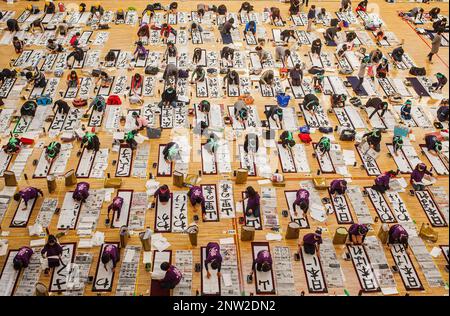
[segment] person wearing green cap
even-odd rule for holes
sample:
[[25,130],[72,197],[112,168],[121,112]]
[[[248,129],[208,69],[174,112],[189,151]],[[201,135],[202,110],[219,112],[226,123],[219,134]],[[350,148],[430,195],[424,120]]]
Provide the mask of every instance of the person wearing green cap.
[[244,101],[240,100],[239,100],[235,102],[234,107],[235,115],[234,115],[236,120],[242,123],[246,121],[248,118],[248,114],[249,110],[247,105],[246,105]]
[[412,102],[409,98],[401,107],[400,112],[401,118],[405,120],[410,120],[412,119],[411,112],[411,108]]
[[319,106],[319,100],[315,94],[310,93],[310,94],[305,95],[305,96],[302,103],[303,108],[308,111],[316,111],[316,110]]
[[442,150],[443,146],[441,141],[439,140],[438,139],[436,135],[431,134],[425,136],[425,143],[428,150],[429,151],[433,153],[434,152],[437,156]]
[[443,87],[447,84],[448,79],[446,78],[444,74],[440,73],[438,73],[435,75],[437,79],[437,82],[433,83],[432,86],[430,90],[435,91],[442,91]]
[[206,150],[211,154],[214,154],[219,146],[219,138],[213,133],[211,133],[205,145]]
[[293,135],[293,133],[289,131],[283,131],[283,132],[280,136],[280,140],[283,147],[284,148],[291,148],[295,145],[295,141]]
[[27,100],[22,106],[20,110],[21,117],[22,116],[30,116],[34,117],[37,109],[37,105],[35,101],[33,100]]
[[5,153],[10,154],[18,153],[20,151],[21,147],[21,143],[20,139],[15,137],[11,137],[6,145],[3,146],[3,149]]
[[54,160],[59,154],[61,149],[61,144],[55,141],[53,141],[46,147],[45,154],[46,159],[50,162]]
[[380,145],[382,136],[381,135],[381,131],[377,129],[374,129],[374,130],[363,135],[362,138],[367,138],[367,141],[370,147],[371,146],[376,152],[380,152],[381,148]]
[[88,132],[83,136],[82,141],[82,146],[86,145],[86,147],[88,150],[92,150],[97,151],[100,149],[100,142],[98,137],[95,133],[91,132]]
[[373,107],[375,110],[370,114],[369,119],[371,119],[377,112],[382,111],[379,114],[380,117],[383,117],[388,107],[388,103],[377,97],[375,97],[369,99],[366,104],[366,108],[371,107]]
[[175,89],[171,86],[169,86],[169,87],[165,89],[161,96],[162,99],[158,105],[160,108],[164,106],[170,106],[174,108],[176,107],[177,97],[177,93]]
[[316,143],[315,149],[318,149],[321,155],[323,155],[328,152],[330,151],[331,146],[331,142],[329,138],[325,136],[321,138],[317,144]]
[[135,135],[136,136],[138,132],[137,130],[133,130],[125,133],[124,138],[125,142],[129,145],[132,150],[136,149],[137,147],[137,143],[135,139]]
[[169,163],[172,161],[173,161],[180,158],[180,149],[178,144],[174,142],[169,142],[165,147],[163,151],[163,155],[166,162]]
[[398,151],[402,149],[403,145],[403,140],[402,136],[398,135],[395,135],[393,138],[393,149],[395,154],[397,154]]

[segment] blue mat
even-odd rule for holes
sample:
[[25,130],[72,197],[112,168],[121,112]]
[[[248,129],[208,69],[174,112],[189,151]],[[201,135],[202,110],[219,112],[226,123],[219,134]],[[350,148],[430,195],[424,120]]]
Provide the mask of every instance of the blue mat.
[[420,96],[425,97],[429,97],[430,95],[417,78],[411,77],[407,77],[406,79],[411,83],[416,93]]
[[359,96],[368,96],[368,94],[366,90],[365,90],[363,86],[360,87],[359,91],[356,91],[356,88],[359,82],[359,78],[355,76],[349,76],[348,75],[347,80],[352,86],[354,92]]

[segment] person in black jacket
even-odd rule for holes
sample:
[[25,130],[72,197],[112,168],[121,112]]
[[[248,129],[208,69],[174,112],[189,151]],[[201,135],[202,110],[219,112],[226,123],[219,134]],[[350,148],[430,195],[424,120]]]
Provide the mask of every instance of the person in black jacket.
[[449,120],[449,106],[448,104],[446,105],[442,105],[438,108],[437,113],[437,117],[438,121],[442,123],[443,122],[448,122]]
[[177,99],[177,94],[176,90],[172,87],[167,87],[162,94],[162,99],[158,105],[160,107],[167,106],[171,106],[175,108],[177,104],[176,105]]
[[283,131],[283,132],[280,136],[280,140],[282,144],[283,148],[293,148],[291,147],[295,146],[295,140],[291,131]]
[[377,129],[376,129],[372,131],[363,135],[362,139],[367,138],[367,139],[368,144],[377,152],[380,152],[381,148],[380,149],[381,138],[382,140],[381,131]]
[[317,38],[312,42],[311,47],[311,53],[320,56],[321,51],[322,47],[322,40],[321,42],[320,38]]
[[445,85],[446,85],[448,80],[446,76],[445,75],[441,73],[438,73],[435,75],[437,79],[437,82],[434,82],[430,90],[435,91],[441,91]]
[[7,30],[11,32],[16,32],[20,31],[20,28],[18,23],[16,19],[8,19],[6,23],[7,25]]
[[26,79],[27,79],[28,83],[33,83],[34,85],[34,87],[40,88],[44,88],[46,84],[46,79],[44,73],[42,72],[36,67],[32,71],[28,71],[25,75]]
[[404,54],[404,50],[401,45],[400,47],[395,48],[392,52],[392,57],[395,61],[400,62],[402,61],[402,58]]
[[441,11],[442,10],[438,7],[434,7],[429,11],[429,15],[432,20],[433,20],[437,19]]
[[[66,114],[69,112],[70,108],[70,107],[67,102],[62,99],[55,101],[54,105],[52,109],[55,114],[57,113],[59,114],[61,113]],[[56,107],[56,111],[55,113],[55,109]]]
[[283,117],[283,109],[277,105],[270,105],[270,107],[266,110],[264,112],[267,120],[269,121],[269,119],[273,119],[277,125],[278,128],[281,128],[281,124]]
[[371,119],[377,112],[382,111],[379,114],[380,117],[383,117],[388,107],[388,103],[384,101],[377,97],[375,97],[369,99],[366,104],[366,107],[373,107],[375,110],[370,114],[369,119]]

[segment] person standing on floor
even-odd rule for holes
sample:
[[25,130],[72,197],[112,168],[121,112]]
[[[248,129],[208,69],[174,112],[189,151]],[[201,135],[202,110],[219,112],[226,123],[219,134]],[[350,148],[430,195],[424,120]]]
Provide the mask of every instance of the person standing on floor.
[[362,91],[362,85],[364,81],[365,73],[366,75],[366,70],[369,64],[370,58],[369,56],[365,56],[362,60],[359,68],[358,75],[357,74],[358,80],[359,80],[357,85],[355,88],[355,92],[357,92],[357,93]]
[[427,55],[429,63],[433,63],[432,60],[433,55],[437,54],[439,51],[441,45],[442,37],[442,32],[440,31],[438,31],[435,35],[431,43],[432,47],[430,53]]
[[219,279],[221,275],[221,266],[223,258],[220,252],[220,246],[218,243],[214,242],[209,242],[206,247],[206,258],[204,261],[205,268],[207,272],[207,276],[208,280],[211,276],[209,269],[208,264],[210,264],[213,270],[217,270],[217,275]]
[[312,5],[308,12],[307,16],[307,20],[308,19],[306,32],[311,32],[312,30],[312,26],[316,18],[316,9],[315,5]]
[[322,47],[322,42],[320,38],[316,38],[311,44],[311,53],[316,55],[319,56],[320,56]]

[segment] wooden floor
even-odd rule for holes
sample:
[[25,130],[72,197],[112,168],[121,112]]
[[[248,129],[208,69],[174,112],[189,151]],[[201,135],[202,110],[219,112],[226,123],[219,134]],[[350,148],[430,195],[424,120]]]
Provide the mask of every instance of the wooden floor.
[[[251,268],[252,255],[250,242],[240,242],[240,226],[237,219],[223,219],[219,222],[209,223],[199,222],[199,230],[198,247],[191,246],[187,235],[172,233],[163,234],[170,241],[172,251],[179,250],[193,250],[193,263],[200,263],[200,246],[204,246],[210,241],[217,241],[222,238],[234,237],[238,251],[238,260],[241,291],[247,295],[255,292],[255,285],[246,283],[245,279]],[[400,40],[404,40],[404,49],[418,65],[426,67],[428,76],[440,71],[448,77],[448,48],[441,48],[432,65],[425,61],[430,48],[430,42],[417,35],[412,27],[397,15],[398,10],[407,10],[419,4],[405,3],[389,4],[380,0],[371,0],[370,4],[386,23],[386,29],[394,32]],[[312,178],[318,168],[317,160],[312,157],[312,148],[309,144],[306,148],[312,175],[286,174],[287,183],[285,188],[277,188],[278,213],[283,237],[289,220],[280,214],[287,207],[283,191],[298,189],[299,181]],[[111,24],[108,41],[101,50],[101,61],[109,49],[135,50],[133,45],[137,38],[137,26],[119,25]],[[20,179],[18,187],[35,186],[43,189],[46,197],[58,198],[60,206],[67,191],[74,187],[64,187],[64,179],[59,179],[56,193],[48,194],[45,179],[31,179],[34,168],[30,162],[39,158],[40,150],[33,152],[24,173],[28,175],[28,180]],[[17,207],[17,202],[12,201],[1,224],[3,233],[10,232],[6,238],[9,242],[9,249],[16,249],[30,243],[27,228],[8,228]],[[357,295],[360,289],[360,284],[351,261],[342,261],[344,246],[334,246],[345,277],[345,288],[353,295]],[[192,135],[190,130],[175,131],[164,130],[161,140],[149,140],[150,150],[147,173],[157,174],[152,164],[158,161],[158,145],[170,141],[174,132],[186,135]],[[417,227],[428,221],[424,211],[415,198],[406,193],[400,193]],[[88,7],[94,3],[100,2],[106,10],[116,10],[121,6],[125,9],[129,6],[135,7],[140,15],[147,3],[146,1],[98,1],[84,0]],[[438,287],[430,288],[414,256],[410,255],[424,286],[424,291],[410,291],[410,295],[448,295],[448,288]],[[149,295],[151,274],[145,270],[141,255],[135,293],[139,295]],[[300,236],[315,230],[318,226],[326,228],[324,235],[332,239],[338,224],[334,215],[330,215],[323,224],[309,218],[311,226],[310,230],[302,230]],[[352,177],[352,183],[361,187],[371,185],[374,181],[359,166],[362,162],[357,154],[358,167],[348,167]],[[104,202],[97,230],[105,233],[105,241],[119,241],[118,229],[105,228],[105,223],[108,203]],[[391,133],[383,135],[382,154],[377,161],[381,169],[385,171],[396,168],[394,160],[387,156],[385,143],[391,142]],[[302,264],[292,259],[297,293],[304,291],[308,296],[308,290]],[[288,17],[288,5],[273,1],[253,1],[255,11],[262,12],[265,7],[276,6],[280,7],[284,18]],[[123,179],[122,189],[133,189],[137,192],[143,192],[147,180],[130,177]],[[201,169],[201,160],[197,152],[198,144],[193,144],[188,172],[196,174]],[[9,59],[17,57],[12,47],[2,45],[0,52],[0,68],[8,67]],[[234,200],[239,201],[246,186],[251,185],[259,190],[258,177],[250,177],[246,185],[234,185]],[[428,250],[439,245],[448,245],[450,231],[446,228],[437,228],[440,237],[435,244],[426,243]],[[15,10],[17,17],[30,2],[21,1],[13,5],[0,3],[0,10]],[[263,117],[264,105],[274,101],[256,93],[254,97],[259,116]],[[340,1],[309,1],[319,7],[324,7],[331,12],[337,11]],[[201,184],[216,183],[221,179],[234,179],[231,175],[203,175]],[[447,263],[442,255],[434,260],[443,278],[448,284],[448,272],[443,268]],[[271,248],[278,245],[288,246],[293,254],[297,249],[297,240],[286,240],[270,243]],[[417,141],[413,143],[416,151],[420,153],[419,143],[423,143],[424,133],[429,131],[418,128],[413,128]],[[111,147],[112,134],[100,129],[99,135],[102,147]],[[76,154],[80,145],[75,143],[66,171],[76,167],[79,159]],[[95,275],[99,251],[99,246],[91,249],[79,249],[85,252],[90,252],[95,256],[89,275]],[[153,229],[155,217],[154,209],[148,209],[145,218],[145,226]],[[179,3],[179,11],[190,11],[197,5],[198,1],[184,1]],[[200,288],[200,273],[193,272],[192,295]],[[60,242],[77,242],[79,238],[73,229],[68,235],[61,238]],[[433,3],[423,6],[427,10],[433,6],[442,7],[442,14],[448,15],[448,3]],[[110,151],[107,173],[114,175],[116,167],[111,164],[117,154]],[[227,1],[228,12],[237,12],[242,1]],[[400,275],[396,272],[395,279],[400,296],[406,293]],[[421,100],[414,100],[415,104],[421,104],[425,107],[438,104],[439,100],[429,100],[425,98]],[[88,179],[92,189],[99,189],[103,187],[103,179]],[[30,219],[29,223],[34,223],[43,199],[39,198]],[[392,67],[391,77],[402,78],[408,76],[407,71],[398,71]],[[54,215],[49,228],[51,233],[57,233],[58,215]],[[256,232],[255,241],[265,241],[265,235],[271,231],[262,230]],[[448,187],[449,181],[447,176],[439,176],[436,185]],[[209,50],[220,51],[221,43],[200,45]],[[232,105],[236,99],[224,97],[223,100],[213,100],[219,104]],[[171,178],[158,178],[158,182],[170,184],[172,190],[181,190],[173,186]],[[128,244],[141,245],[136,230]],[[234,159],[236,146],[232,146],[233,169],[239,168],[239,159]],[[389,250],[385,245],[385,252],[389,265],[395,265]],[[321,104],[326,108],[330,107],[328,97],[323,95]],[[113,291],[100,294],[102,295],[114,295],[118,277],[116,272]],[[354,149],[354,143],[341,143],[342,149]],[[48,285],[51,279],[42,273],[40,281]],[[338,121],[333,114],[328,114],[333,126],[338,125]],[[343,289],[330,290],[328,294],[343,295]],[[309,51],[309,47],[300,47],[300,58]],[[379,221],[373,225],[372,235],[376,233],[381,225]],[[91,286],[87,284],[85,295],[98,295],[91,291]],[[291,100],[290,106],[298,110],[298,100]],[[376,218],[376,212],[367,200],[372,217]],[[312,135],[313,141],[317,141],[322,135],[318,132]],[[123,108],[138,108],[128,104],[128,100],[124,100]],[[193,210],[188,206],[189,222],[192,222]],[[152,50],[164,51],[164,47],[147,46]],[[335,174],[326,174],[327,179],[340,178]],[[58,90],[66,90],[65,84],[62,79]],[[334,53],[335,48],[324,46],[324,50]],[[39,140],[48,143],[48,135],[43,135]],[[274,48],[270,42],[265,47],[274,53]],[[190,106],[199,101],[193,94]],[[306,124],[303,117],[298,119],[299,126]],[[159,97],[155,96],[144,101],[158,101]],[[0,268],[4,265],[5,257],[0,257]],[[221,38],[215,26],[214,31],[216,38]],[[219,5],[222,1],[211,1],[207,3]],[[42,7],[44,1],[32,2]],[[443,95],[448,98],[448,84]],[[388,53],[392,48],[382,48],[383,52]],[[325,191],[320,191],[321,198],[326,196]],[[189,51],[193,51],[193,45],[189,43]],[[158,83],[158,89],[162,91],[162,83]],[[143,68],[132,71],[143,73]],[[276,156],[271,163],[278,164]],[[237,143],[243,144],[242,136]],[[266,30],[270,30],[271,26],[265,25]],[[367,120],[367,115],[363,113],[363,118]],[[4,137],[1,144],[7,141]],[[168,0],[161,3],[168,4]]]

